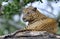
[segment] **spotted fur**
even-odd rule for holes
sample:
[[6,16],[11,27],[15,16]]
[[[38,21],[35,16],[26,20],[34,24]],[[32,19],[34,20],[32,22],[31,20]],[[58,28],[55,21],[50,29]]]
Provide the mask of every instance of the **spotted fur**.
[[23,19],[24,21],[28,21],[29,23],[29,25],[23,29],[28,30],[29,30],[29,29],[33,31],[46,31],[50,33],[56,33],[57,31],[57,24],[56,20],[48,17],[40,13],[37,9],[38,8],[35,8],[31,6],[27,8],[26,8],[23,10],[24,14]]

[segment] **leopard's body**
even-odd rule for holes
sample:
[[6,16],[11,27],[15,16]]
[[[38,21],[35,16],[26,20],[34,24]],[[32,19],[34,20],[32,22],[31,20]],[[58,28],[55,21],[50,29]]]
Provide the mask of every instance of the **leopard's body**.
[[27,8],[26,8],[23,10],[24,14],[23,19],[24,21],[28,21],[29,23],[29,25],[23,29],[28,30],[29,30],[29,29],[33,31],[46,31],[50,33],[56,33],[57,31],[57,26],[58,28],[56,20],[52,18],[50,18],[42,14],[35,8],[31,6]]

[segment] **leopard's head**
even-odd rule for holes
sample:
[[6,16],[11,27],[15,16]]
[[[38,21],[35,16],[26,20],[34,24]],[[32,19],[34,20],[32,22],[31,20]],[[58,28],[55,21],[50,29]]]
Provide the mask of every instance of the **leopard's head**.
[[24,9],[23,11],[24,15],[23,14],[23,19],[26,23],[28,21],[29,22],[34,21],[36,18],[37,20],[37,18],[39,15],[38,11],[39,12],[36,7],[34,7],[30,6],[30,7]]

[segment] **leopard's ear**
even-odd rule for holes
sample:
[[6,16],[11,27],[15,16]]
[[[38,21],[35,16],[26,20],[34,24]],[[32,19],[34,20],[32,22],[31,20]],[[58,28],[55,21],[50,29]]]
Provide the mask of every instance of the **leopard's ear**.
[[34,6],[33,11],[36,11],[38,9],[35,7]]

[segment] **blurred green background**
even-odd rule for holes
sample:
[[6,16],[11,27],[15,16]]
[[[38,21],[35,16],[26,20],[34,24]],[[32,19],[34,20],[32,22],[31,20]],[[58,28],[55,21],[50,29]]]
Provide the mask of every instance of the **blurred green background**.
[[[43,3],[42,0],[0,0],[0,35],[5,35],[13,32],[19,29],[23,29],[26,25],[20,19],[21,19],[22,7],[24,7],[25,5],[28,4],[29,2],[33,3],[34,1],[40,1],[42,3]],[[60,31],[57,32],[59,35]],[[51,2],[52,0],[47,0]],[[5,2],[5,4],[1,4]],[[16,18],[13,17],[17,16]],[[16,21],[18,19],[18,21]],[[59,29],[60,30],[60,28]],[[15,19],[16,19],[16,20]]]

